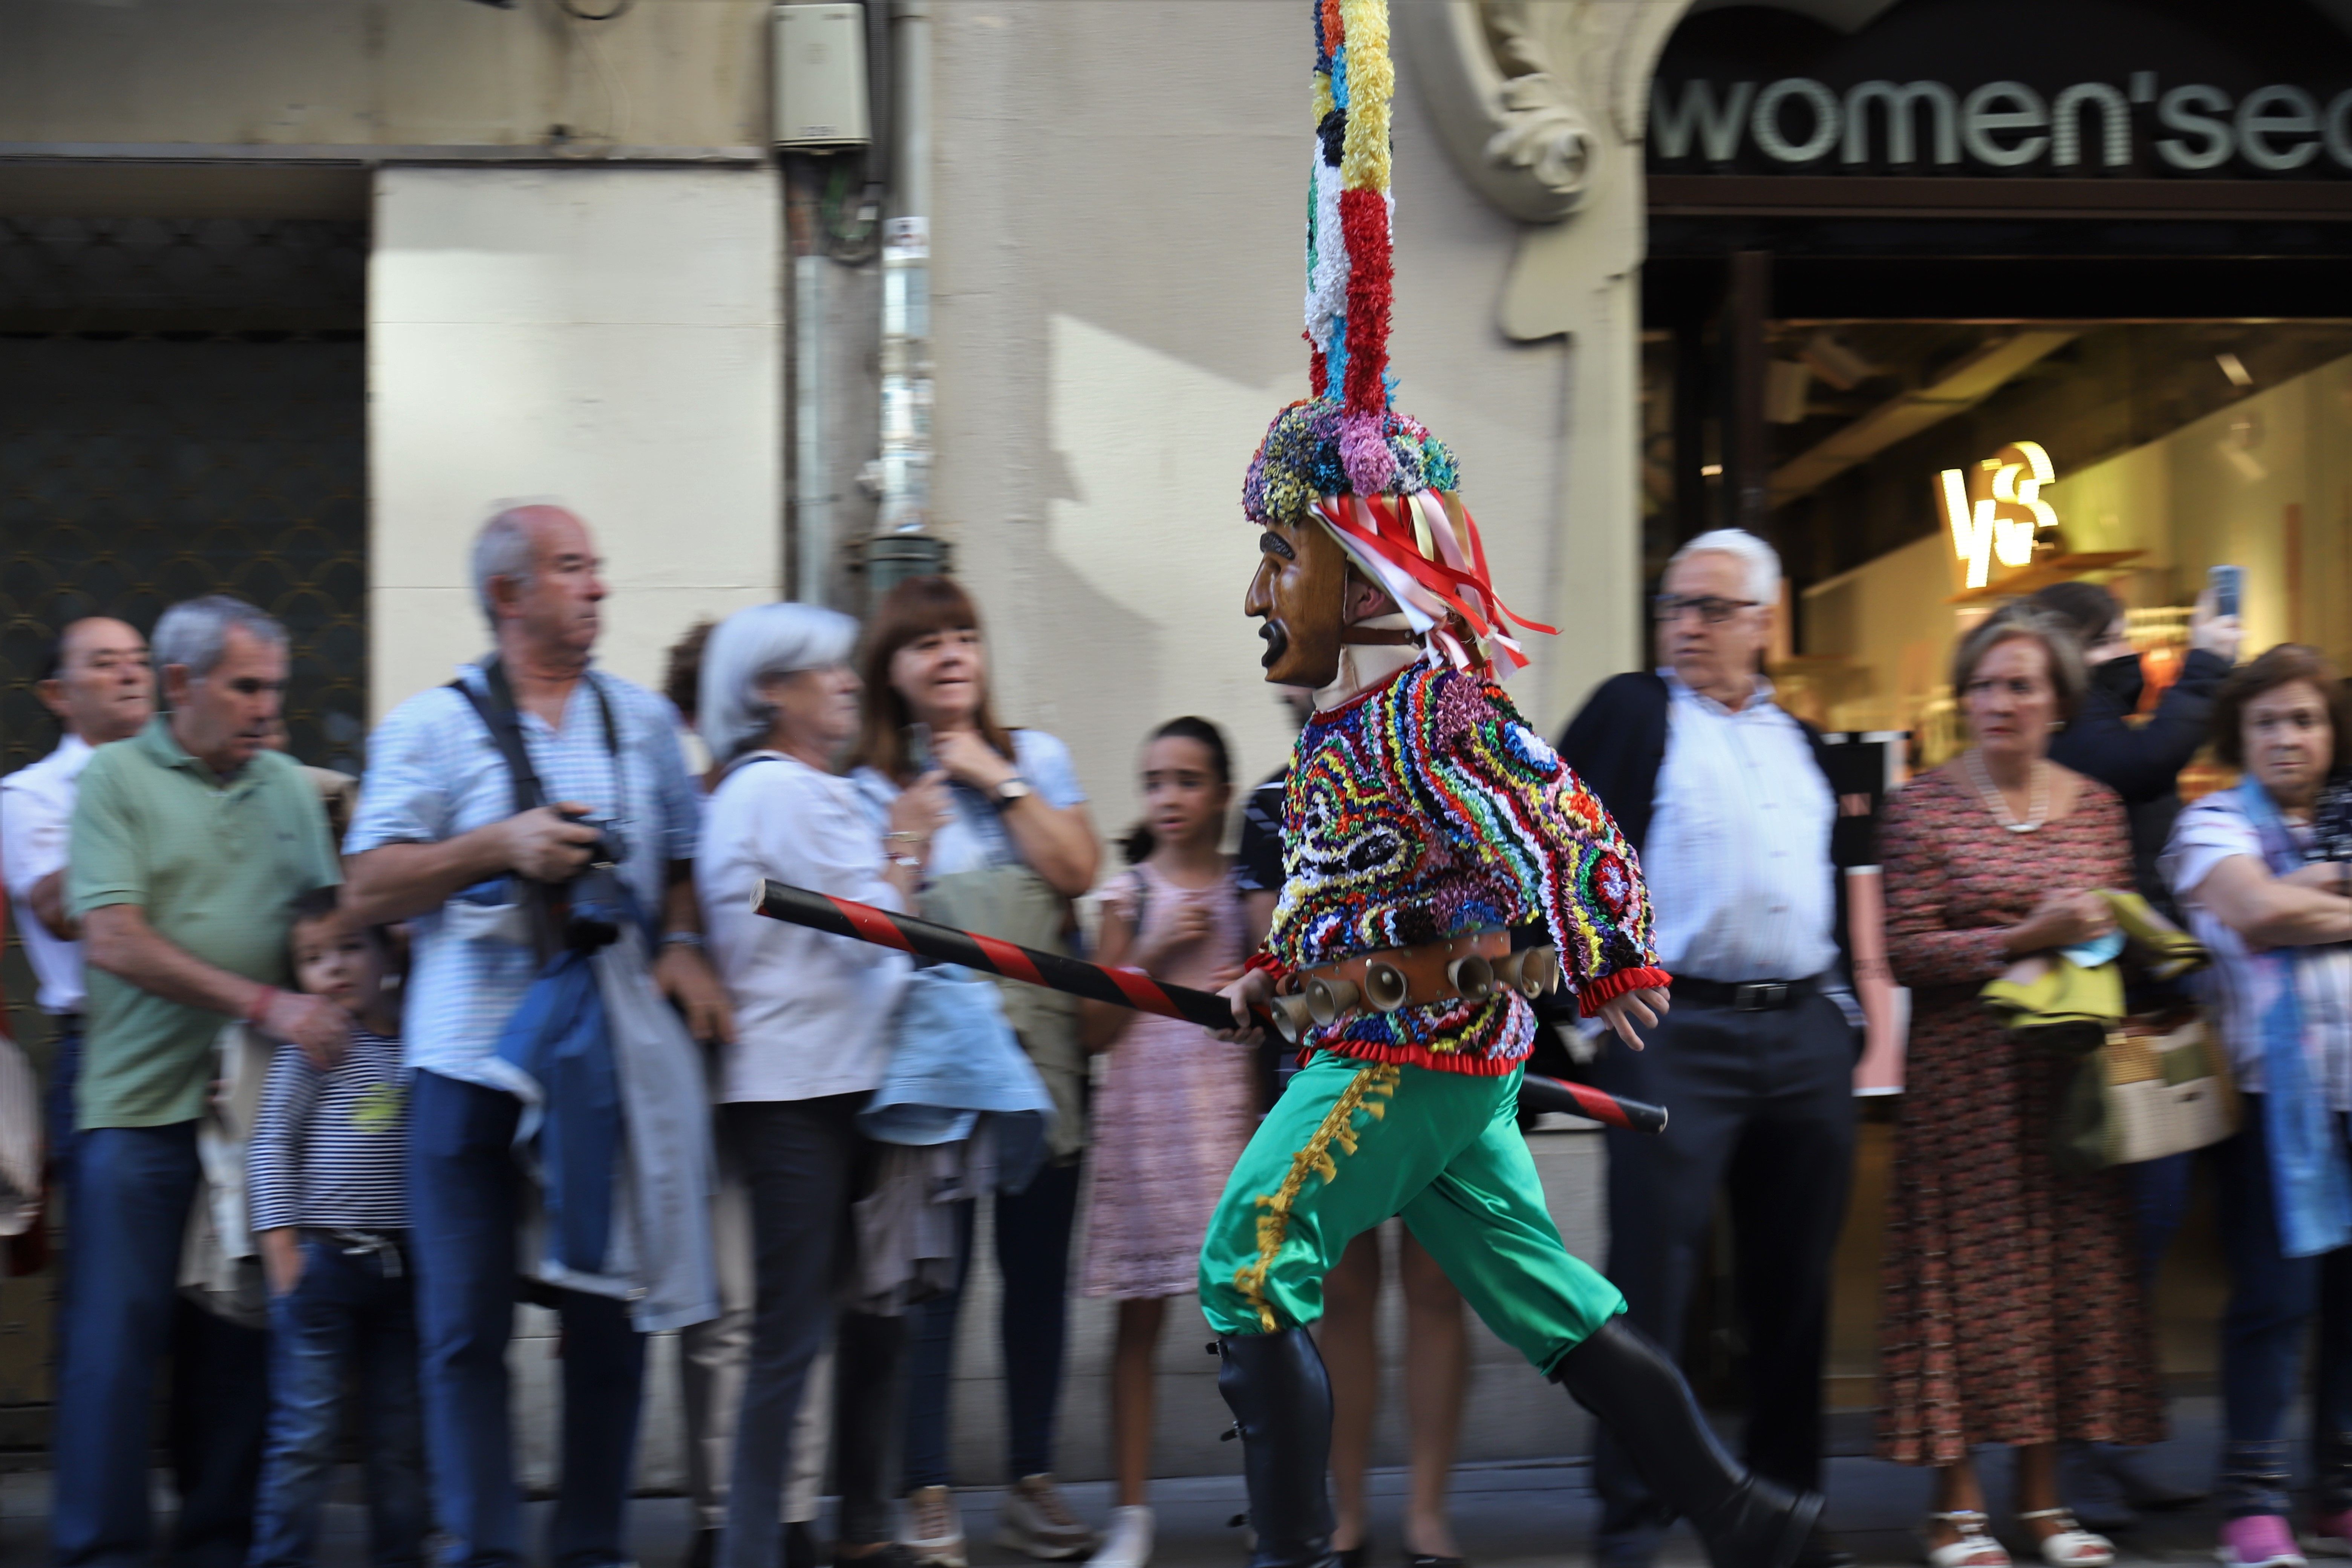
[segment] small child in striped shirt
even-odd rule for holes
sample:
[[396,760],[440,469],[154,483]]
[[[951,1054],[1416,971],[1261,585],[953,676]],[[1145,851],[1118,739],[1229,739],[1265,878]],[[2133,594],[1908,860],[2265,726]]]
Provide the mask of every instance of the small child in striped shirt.
[[384,933],[351,921],[330,887],[298,900],[289,938],[296,984],[341,1005],[358,1022],[342,1061],[321,1072],[293,1045],[281,1045],[271,1067],[248,1153],[247,1203],[271,1288],[271,1410],[249,1568],[310,1568],[331,1480],[344,1384],[352,1382],[361,1401],[374,1564],[421,1564],[428,1525],[404,1184],[407,1084],[395,1012],[383,993],[389,957]]

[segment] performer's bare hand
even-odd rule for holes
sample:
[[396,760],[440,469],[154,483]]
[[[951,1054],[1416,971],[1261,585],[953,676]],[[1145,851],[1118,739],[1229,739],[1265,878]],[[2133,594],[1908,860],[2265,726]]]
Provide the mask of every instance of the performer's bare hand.
[[1255,1022],[1255,1012],[1266,1006],[1273,997],[1273,978],[1263,969],[1250,969],[1217,993],[1233,1009],[1236,1027],[1229,1031],[1216,1031],[1216,1037],[1223,1040],[1254,1045],[1257,1044],[1262,1032]]
[[1664,987],[1645,987],[1624,993],[1601,1005],[1597,1013],[1630,1047],[1637,1051],[1644,1049],[1644,1043],[1635,1026],[1654,1027],[1670,1009],[1670,993]]

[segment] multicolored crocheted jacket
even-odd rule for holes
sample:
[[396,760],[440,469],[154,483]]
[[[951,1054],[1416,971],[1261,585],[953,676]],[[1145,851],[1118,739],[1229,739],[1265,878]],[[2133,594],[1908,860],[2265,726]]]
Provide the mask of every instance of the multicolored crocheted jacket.
[[[1486,675],[1425,660],[1309,721],[1297,742],[1285,800],[1285,882],[1258,965],[1286,973],[1356,955],[1543,920],[1559,950],[1564,976],[1588,1016],[1620,993],[1669,983],[1656,963],[1649,904],[1634,853],[1603,807]],[[1390,1015],[1364,1009],[1307,1034],[1305,1049],[1468,1074],[1502,1075],[1529,1055],[1536,1021],[1526,999],[1509,990],[1485,1001],[1409,1006]]]

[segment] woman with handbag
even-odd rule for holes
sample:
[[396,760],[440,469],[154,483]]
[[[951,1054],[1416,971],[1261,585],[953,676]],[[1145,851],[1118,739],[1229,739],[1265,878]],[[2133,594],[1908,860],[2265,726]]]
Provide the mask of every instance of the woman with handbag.
[[2312,1534],[2322,1548],[2352,1550],[2352,1177],[2347,1177],[2347,1112],[2352,1110],[2352,862],[2340,858],[2341,785],[2330,788],[2329,775],[2352,763],[2352,706],[2328,661],[2314,648],[2283,644],[2234,672],[2216,697],[2213,740],[2221,762],[2244,770],[2243,782],[2189,806],[2176,825],[2161,865],[2195,934],[2210,951],[2212,1019],[2245,1098],[2241,1131],[2218,1146],[2221,1229],[2234,1283],[2222,1332],[2223,1423],[2221,1563],[2241,1568],[2302,1568],[2303,1558],[2288,1519],[2289,1448],[2284,1433],[2306,1335],[2318,1314],[2317,1354],[2310,1383],[2314,1465],[2317,1471]]
[[[1002,727],[990,703],[984,644],[976,605],[954,581],[932,575],[901,582],[872,612],[864,655],[865,710],[854,762],[856,781],[874,812],[888,811],[928,769],[943,774],[949,811],[931,845],[917,905],[925,917],[1034,948],[1066,949],[1076,928],[1072,900],[1093,886],[1100,852],[1066,747],[1046,732]],[[1072,1514],[1051,1476],[1055,1421],[1066,1345],[1069,1264],[1085,1145],[1087,1064],[1076,998],[1009,981],[1003,985],[1005,1014],[1055,1102],[1050,1161],[1022,1193],[999,1193],[990,1201],[1003,1291],[1000,1313],[1013,1479],[999,1514],[998,1542],[1032,1556],[1055,1561],[1087,1555],[1097,1538]],[[965,1536],[950,1487],[949,1390],[956,1330],[975,1215],[973,1199],[962,1207],[963,1259],[956,1289],[912,1308],[904,1451],[908,1506],[902,1541],[918,1564],[964,1568]]]
[[2146,1444],[2162,1436],[2163,1416],[2147,1309],[2136,1270],[2128,1192],[2116,1171],[2070,1174],[2052,1158],[2063,1100],[2075,1061],[2005,1028],[1979,1001],[1979,990],[2021,958],[2105,938],[2114,923],[2098,889],[2131,886],[2130,847],[2123,812],[2112,790],[2047,760],[2048,741],[2078,702],[2085,682],[2075,640],[2046,616],[2017,605],[1992,616],[1960,644],[1952,682],[1975,743],[1953,762],[1918,776],[1890,799],[1883,833],[1888,955],[1896,981],[1914,988],[1906,1090],[1899,1106],[1884,1266],[1880,1457],[1937,1470],[1927,1542],[1932,1568],[2007,1568],[2009,1554],[1990,1532],[1971,1447],[1994,1443],[2016,1448],[2018,1519],[2050,1568],[2106,1568],[2114,1549],[2076,1523],[2060,1500],[2056,1462],[2061,1440]]
[[810,1364],[832,1334],[839,1426],[834,1450],[842,1500],[835,1562],[877,1558],[890,1548],[888,1405],[905,1354],[904,1319],[835,1310],[838,1282],[852,1272],[851,1208],[875,1152],[854,1121],[887,1068],[890,1018],[909,971],[903,955],[756,916],[748,899],[762,878],[894,909],[908,908],[931,832],[946,814],[939,779],[922,779],[891,805],[889,845],[834,763],[857,729],[859,679],[849,665],[858,629],[848,616],[811,605],[774,603],[736,612],[712,634],[702,660],[699,728],[722,773],[708,804],[695,871],[711,959],[735,1008],[736,1038],[723,1054],[719,1089],[722,1134],[745,1176],[753,1219],[755,1291],[753,1337],[738,1423],[719,1561],[723,1568],[773,1568],[780,1559],[779,1499]]

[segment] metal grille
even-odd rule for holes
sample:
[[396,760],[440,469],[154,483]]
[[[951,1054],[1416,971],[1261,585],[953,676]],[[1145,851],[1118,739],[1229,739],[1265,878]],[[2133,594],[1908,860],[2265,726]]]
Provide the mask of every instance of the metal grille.
[[44,330],[149,330],[184,326],[217,331],[254,326],[357,329],[362,322],[368,237],[365,224],[305,220],[0,217],[0,325]]
[[168,604],[207,592],[235,593],[286,622],[293,651],[286,712],[290,749],[301,761],[356,768],[363,736],[366,692],[364,435],[365,363],[360,330],[365,226],[342,223],[46,219],[0,221],[0,771],[25,765],[52,743],[56,731],[32,690],[56,628],[79,615],[112,614],[147,630]]

